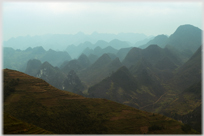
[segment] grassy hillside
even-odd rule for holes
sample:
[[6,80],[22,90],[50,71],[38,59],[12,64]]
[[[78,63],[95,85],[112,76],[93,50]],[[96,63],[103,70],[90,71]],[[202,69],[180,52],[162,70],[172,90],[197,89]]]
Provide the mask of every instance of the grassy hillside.
[[[68,92],[59,90],[46,83],[46,82],[38,78],[35,78],[17,71],[10,70],[6,69],[4,72],[4,92],[8,91],[5,86],[12,85],[13,91],[9,92],[4,102],[4,112],[24,122],[35,125],[56,134],[142,134],[146,133],[153,134],[193,134],[198,132],[192,129],[186,129],[185,125],[177,121],[159,114],[155,114],[143,111],[138,110],[121,104],[104,99],[99,99],[87,98]],[[15,84],[8,84],[14,79]]]
[[3,129],[3,133],[6,134],[52,134],[54,133],[45,130],[34,125],[26,123],[15,118],[9,115],[10,114],[3,113],[3,119],[4,117],[3,124],[4,128]]

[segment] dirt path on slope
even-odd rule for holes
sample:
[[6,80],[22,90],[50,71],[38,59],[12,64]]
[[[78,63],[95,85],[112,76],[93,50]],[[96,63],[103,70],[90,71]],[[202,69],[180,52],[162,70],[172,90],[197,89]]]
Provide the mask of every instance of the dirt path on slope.
[[167,92],[165,93],[158,98],[154,103],[150,104],[147,105],[139,108],[140,110],[151,105],[153,105],[157,103],[166,93],[167,95]]

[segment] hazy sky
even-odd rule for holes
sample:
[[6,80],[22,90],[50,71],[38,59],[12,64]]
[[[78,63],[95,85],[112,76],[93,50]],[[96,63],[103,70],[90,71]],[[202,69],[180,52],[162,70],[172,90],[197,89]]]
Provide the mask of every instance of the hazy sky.
[[202,28],[202,2],[190,2],[192,1],[184,2],[150,2],[130,1],[126,2],[124,1],[110,2],[104,1],[106,2],[95,2],[91,1],[85,2],[74,2],[72,1],[66,2],[60,1],[62,2],[2,2],[3,10],[3,40],[7,40],[12,37],[31,35],[30,36],[36,35],[49,34],[75,34],[80,31],[85,33],[90,34],[96,31],[100,33],[116,33],[124,32],[143,33],[147,35],[152,35],[165,34],[169,35],[173,33],[178,26],[185,24],[191,24],[200,28]]

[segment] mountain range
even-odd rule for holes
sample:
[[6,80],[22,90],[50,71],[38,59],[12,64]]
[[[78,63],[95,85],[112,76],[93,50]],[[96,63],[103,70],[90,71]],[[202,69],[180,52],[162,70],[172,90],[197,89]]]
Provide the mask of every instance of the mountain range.
[[58,66],[59,67],[63,62],[67,60],[71,60],[71,58],[69,54],[67,52],[63,51],[56,51],[49,49],[51,50],[46,51],[43,47],[39,46],[40,47],[36,47],[32,48],[30,47],[25,50],[15,50],[12,48],[7,47],[3,47],[3,68],[7,68],[16,70],[24,72],[28,61],[31,59],[37,59],[43,62],[47,61],[54,66]]
[[139,41],[149,38],[153,36],[148,36],[144,34],[136,33],[124,33],[114,34],[102,33],[94,32],[91,34],[84,34],[83,32],[79,32],[75,34],[48,34],[44,35],[28,36],[30,35],[25,36],[21,36],[14,38],[14,37],[8,40],[3,42],[3,47],[11,47],[15,49],[25,50],[26,49],[29,47],[33,48],[37,46],[41,46],[45,48],[45,50],[49,50],[49,49],[61,51],[65,49],[68,45],[72,45],[73,44],[77,46],[81,43],[88,42],[92,43],[96,43],[97,41],[102,40],[106,42],[110,42],[112,40],[117,39],[123,41],[127,41],[133,44]]
[[[4,102],[9,101],[18,96],[13,96],[20,80],[21,76],[26,77],[25,83],[39,79],[37,82],[45,81],[56,88],[54,92],[46,91],[44,95],[39,95],[44,93],[32,94],[33,101],[39,101],[35,108],[42,104],[38,97],[42,99],[49,97],[53,103],[59,105],[48,110],[47,107],[41,107],[40,112],[44,108],[50,113],[34,114],[38,118],[56,113],[52,109],[56,109],[57,118],[45,118],[45,120],[50,120],[54,121],[62,115],[65,120],[66,114],[70,115],[69,120],[73,116],[81,120],[86,117],[85,122],[96,125],[89,128],[83,123],[78,126],[75,121],[68,125],[63,124],[73,129],[67,130],[60,127],[60,130],[52,131],[50,127],[55,125],[47,126],[43,124],[37,127],[44,129],[49,132],[62,134],[61,130],[67,133],[82,133],[86,132],[91,133],[122,133],[128,132],[135,133],[158,133],[156,132],[150,132],[155,129],[163,131],[163,127],[156,125],[141,128],[140,131],[118,130],[121,126],[112,130],[106,127],[110,125],[106,122],[108,117],[117,114],[111,110],[109,114],[104,113],[98,116],[98,110],[97,112],[89,108],[96,108],[91,104],[95,100],[101,100],[98,108],[104,104],[104,100],[130,107],[145,111],[150,112],[154,115],[159,114],[173,118],[178,121],[185,123],[181,128],[182,132],[180,130],[175,133],[189,133],[192,128],[201,133],[201,108],[201,87],[201,77],[202,71],[201,67],[202,47],[201,35],[202,30],[191,25],[183,25],[178,27],[174,33],[168,37],[165,35],[159,35],[153,38],[146,43],[139,47],[130,46],[129,42],[114,40],[108,42],[101,40],[97,42],[97,46],[88,41],[80,44],[79,46],[72,45],[67,47],[67,52],[50,50],[46,51],[41,47],[29,48],[23,51],[10,48],[3,48],[9,54],[4,54],[4,68],[9,68],[13,69],[21,67],[22,71],[30,76],[10,70],[6,70],[6,76],[15,74],[16,79],[9,79],[5,84]],[[77,103],[76,107],[83,107],[77,102],[78,99],[88,107],[81,110],[77,109],[77,115],[76,116],[71,112],[67,113],[60,110],[66,108],[71,109]],[[71,102],[72,106],[66,105],[64,100],[71,96],[77,97],[75,103]],[[14,106],[8,107],[9,115],[19,119],[25,118],[15,114],[10,111]],[[70,95],[66,97],[59,93],[60,91]],[[55,92],[60,98],[54,99]],[[73,60],[67,56],[72,53]],[[41,83],[37,83],[38,88],[42,87]],[[65,106],[58,108],[60,103]],[[36,125],[26,120],[22,121]],[[28,85],[22,83],[20,87]],[[119,116],[123,118],[123,111]],[[17,63],[19,58],[21,63]],[[48,100],[44,103],[48,104],[49,105]],[[93,127],[97,131],[92,131]],[[177,45],[178,39],[181,39]],[[23,87],[18,90],[22,91]],[[43,86],[47,86],[43,82]],[[32,109],[37,111],[40,109]],[[100,122],[98,125],[96,120]],[[76,126],[76,131],[73,130]]]

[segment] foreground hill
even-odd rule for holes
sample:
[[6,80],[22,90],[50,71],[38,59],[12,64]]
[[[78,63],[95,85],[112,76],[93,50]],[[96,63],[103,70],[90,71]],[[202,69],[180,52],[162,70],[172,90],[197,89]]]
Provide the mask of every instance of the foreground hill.
[[[32,77],[17,71],[6,69],[4,71],[4,95],[7,93],[6,97],[4,96],[4,113],[9,114],[15,118],[27,123],[35,125],[41,128],[57,134],[141,134],[146,133],[155,134],[153,133],[162,134],[175,134],[198,133],[192,129],[186,129],[186,126],[181,123],[169,118],[162,115],[149,113],[147,112],[138,110],[127,106],[103,99],[96,99],[86,98],[79,95],[64,91],[59,90],[51,86],[41,79]],[[6,116],[4,119],[7,120]]]
[[52,133],[36,126],[31,124],[26,123],[17,119],[13,117],[8,114],[4,113],[3,115],[4,121],[3,120],[4,126],[3,130],[4,134],[52,134]]

